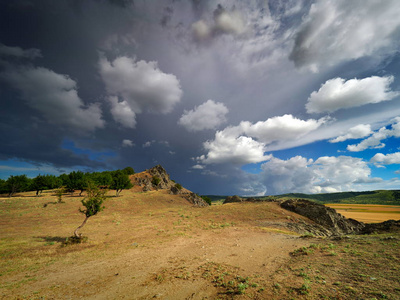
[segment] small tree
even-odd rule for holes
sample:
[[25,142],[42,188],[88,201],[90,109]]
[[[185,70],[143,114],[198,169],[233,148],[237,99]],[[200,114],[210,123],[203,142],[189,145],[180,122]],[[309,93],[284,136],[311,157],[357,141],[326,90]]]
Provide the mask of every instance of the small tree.
[[63,187],[58,188],[55,192],[56,195],[58,200],[58,203],[62,203],[62,196],[65,190],[66,189],[62,186]]
[[31,189],[36,191],[36,196],[38,197],[42,192],[44,190],[48,188],[47,178],[43,175],[40,175],[39,173],[39,175],[35,177],[32,181],[31,185]]
[[58,188],[62,185],[62,180],[59,178],[53,175],[40,175],[40,174],[31,180],[30,189],[36,191],[36,196],[39,196],[42,192],[44,190],[48,190]]
[[129,175],[120,170],[118,170],[113,172],[112,171],[112,175],[113,181],[110,187],[111,189],[116,190],[116,196],[118,197],[120,193],[123,189],[129,189],[133,187],[133,185],[130,180]]
[[67,189],[71,192],[71,194],[76,190],[80,190],[80,196],[85,189],[87,184],[86,182],[85,175],[83,172],[79,171],[74,171],[69,174],[68,173],[69,180],[66,185]]
[[122,171],[128,175],[132,175],[135,174],[134,169],[131,167],[127,167],[122,170]]
[[78,234],[78,230],[80,230],[86,223],[89,218],[95,215],[100,212],[104,209],[103,203],[106,198],[105,193],[106,195],[106,190],[102,190],[90,181],[87,188],[87,196],[81,201],[84,208],[78,210],[86,216],[83,222],[74,232],[74,238],[81,240],[81,234]]
[[5,188],[9,195],[9,197],[11,197],[17,192],[25,191],[29,184],[29,180],[26,175],[20,175],[16,176],[10,176],[5,183]]
[[103,172],[99,172],[87,173],[86,176],[89,180],[93,181],[95,184],[101,188],[108,188],[111,186],[113,179],[111,173],[112,172],[105,171]]
[[6,193],[7,191],[6,185],[6,181],[2,179],[0,179],[0,194]]

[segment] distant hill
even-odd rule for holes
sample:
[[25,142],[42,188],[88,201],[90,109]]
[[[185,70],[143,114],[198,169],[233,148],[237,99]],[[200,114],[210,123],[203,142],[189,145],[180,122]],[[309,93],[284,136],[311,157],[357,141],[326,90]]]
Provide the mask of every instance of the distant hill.
[[[325,193],[319,194],[290,193],[284,194],[271,196],[257,197],[253,197],[261,200],[264,199],[266,200],[271,199],[305,199],[315,201],[322,204],[331,203],[361,204],[371,204],[394,205],[400,205],[400,190],[378,190],[374,191],[352,192]],[[225,198],[228,196],[216,195],[207,195],[213,201],[217,201]]]
[[322,194],[314,194],[292,193],[285,194],[273,196],[275,198],[281,199],[282,198],[298,198],[312,200],[316,201],[320,203],[336,203],[359,204],[377,204],[396,205],[400,205],[400,190],[378,190],[376,191],[352,192],[326,193]]

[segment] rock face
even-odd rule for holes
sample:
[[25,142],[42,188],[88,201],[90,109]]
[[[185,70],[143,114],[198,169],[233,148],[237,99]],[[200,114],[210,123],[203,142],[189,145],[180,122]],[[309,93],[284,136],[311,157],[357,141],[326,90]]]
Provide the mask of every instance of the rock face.
[[313,221],[327,230],[325,235],[339,235],[355,233],[361,233],[366,225],[364,223],[357,221],[353,219],[348,219],[339,214],[333,209],[317,203],[310,201],[302,199],[292,199],[281,202],[280,205],[281,207],[288,210],[304,216],[308,218]]
[[374,223],[366,224],[361,233],[366,234],[370,234],[376,232],[387,232],[400,231],[400,220],[390,220],[379,223]]
[[200,197],[196,194],[192,192],[190,192],[186,194],[183,194],[183,197],[195,206],[201,207],[205,207],[210,205],[206,202]]
[[229,196],[224,200],[223,204],[232,203],[242,202],[245,200],[240,197],[236,195],[233,196]]
[[166,171],[160,164],[148,170],[131,176],[131,180],[133,184],[141,187],[144,192],[148,191],[162,189],[169,189],[176,184],[170,179],[169,175]]
[[143,192],[155,190],[169,190],[171,194],[180,195],[195,206],[203,207],[205,206],[209,206],[202,198],[188,190],[183,188],[170,179],[169,175],[166,171],[160,164],[156,166],[143,172],[135,174],[131,176],[131,180],[134,185],[140,187]]

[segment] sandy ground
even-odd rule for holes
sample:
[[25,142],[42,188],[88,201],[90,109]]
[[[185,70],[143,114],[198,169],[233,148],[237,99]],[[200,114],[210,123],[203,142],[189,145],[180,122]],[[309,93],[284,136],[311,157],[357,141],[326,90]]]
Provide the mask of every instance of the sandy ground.
[[[273,287],[273,281],[279,269],[286,268],[291,258],[290,252],[314,242],[303,238],[288,229],[285,224],[295,222],[309,222],[306,218],[282,209],[275,203],[235,203],[204,208],[196,208],[183,198],[161,191],[143,192],[123,191],[122,197],[114,197],[111,192],[104,211],[90,219],[81,232],[90,239],[87,243],[62,247],[61,244],[84,219],[78,210],[82,197],[66,195],[62,204],[55,203],[56,197],[50,192],[35,198],[31,192],[14,198],[0,198],[0,299],[188,299],[280,299]],[[245,293],[229,293],[227,287],[218,286],[217,278],[228,277],[238,286],[240,278],[248,278]],[[391,208],[382,208],[383,212],[388,217]]]
[[[276,225],[303,219],[293,213],[285,211],[274,203],[254,204],[231,204],[202,208],[194,208],[187,201],[160,191],[141,194],[125,192],[124,196],[107,200],[106,209],[97,216],[91,218],[81,231],[90,238],[88,242],[84,244],[61,247],[61,243],[82,221],[82,215],[77,211],[81,197],[65,198],[65,204],[50,204],[44,209],[43,204],[49,202],[50,197],[3,199],[0,203],[3,213],[0,223],[2,230],[0,234],[2,262],[0,298],[5,299],[167,299],[222,299],[232,297],[226,294],[226,290],[216,286],[213,278],[225,269],[236,276],[255,278],[260,286],[265,286],[265,291],[257,293],[261,299],[268,299],[272,287],[268,277],[290,259],[290,252],[310,242]],[[208,277],[203,274],[207,266],[215,267],[214,273]],[[247,293],[234,298],[255,298]]]
[[[82,264],[80,261],[54,264],[36,273],[37,280],[23,286],[18,290],[3,294],[3,299],[9,299],[17,295],[29,298],[35,295],[44,296],[48,299],[75,299],[79,298],[92,299],[149,299],[153,298],[168,299],[218,299],[218,290],[210,280],[202,279],[199,267],[211,263],[232,266],[238,274],[246,276],[267,278],[289,259],[289,252],[309,243],[297,237],[273,233],[236,228],[228,228],[217,232],[208,231],[191,238],[181,237],[159,245],[132,245],[130,249],[116,255],[113,251],[102,253],[98,258]],[[190,274],[189,278],[184,280],[178,277],[182,274]],[[158,280],[157,275],[163,277]]]

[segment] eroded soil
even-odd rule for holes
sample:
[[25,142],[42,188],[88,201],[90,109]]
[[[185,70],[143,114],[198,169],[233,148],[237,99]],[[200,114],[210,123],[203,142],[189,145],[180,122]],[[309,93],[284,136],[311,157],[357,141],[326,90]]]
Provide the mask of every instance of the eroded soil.
[[[65,195],[61,204],[55,204],[55,198],[50,191],[40,197],[35,197],[29,193],[13,198],[0,198],[0,295],[2,299],[203,299],[320,299],[321,293],[334,296],[335,283],[327,278],[343,278],[336,270],[323,269],[323,261],[334,264],[341,252],[330,252],[330,243],[342,243],[341,249],[347,249],[342,241],[333,241],[313,238],[309,239],[301,238],[301,234],[288,230],[287,223],[308,222],[305,218],[282,209],[275,203],[236,203],[200,208],[193,207],[186,200],[163,191],[140,192],[124,191],[121,197],[113,197],[111,193],[103,212],[89,220],[81,232],[90,239],[85,243],[63,247],[62,243],[83,220],[83,215],[78,212],[81,198],[76,195]],[[298,274],[313,261],[312,253],[321,265],[317,271],[327,274],[317,274],[307,282]],[[381,259],[389,259],[392,264],[400,261],[395,251]],[[325,277],[325,283],[321,283],[322,290],[310,287],[318,281],[317,276]],[[389,279],[387,287],[396,296],[396,286]],[[396,235],[389,242],[398,250],[398,240]],[[395,268],[393,278],[400,272]]]

